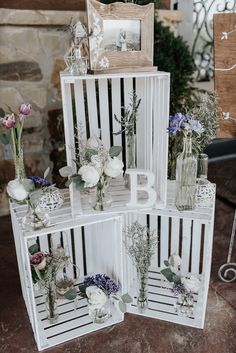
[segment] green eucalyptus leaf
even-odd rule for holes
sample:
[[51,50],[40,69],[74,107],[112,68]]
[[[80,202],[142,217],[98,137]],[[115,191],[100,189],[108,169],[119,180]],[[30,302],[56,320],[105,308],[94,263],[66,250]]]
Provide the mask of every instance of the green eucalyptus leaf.
[[73,171],[72,167],[68,166],[66,166],[61,168],[60,167],[59,172],[62,177],[67,177],[71,175],[72,173],[73,175]]
[[85,155],[85,159],[89,162],[91,162],[91,158],[93,155],[97,155],[98,153],[98,151],[94,149],[86,149]]
[[172,276],[173,280],[173,282],[176,283],[180,284],[181,282],[181,277],[177,275],[173,274],[173,278]]
[[66,187],[69,187],[72,182],[72,180],[67,180],[65,184]]
[[35,188],[35,186],[33,180],[29,179],[26,179],[26,178],[22,180],[22,183],[26,191],[30,192],[34,190]]
[[77,294],[76,289],[74,288],[72,288],[68,290],[64,295],[64,297],[68,300],[74,300],[76,298]]
[[5,132],[0,133],[0,142],[6,145],[10,143],[11,139],[11,135],[9,131]]
[[31,245],[28,250],[31,255],[32,255],[38,252],[39,250],[38,244],[36,243],[32,245]]
[[35,190],[29,193],[30,202],[35,206],[36,206],[39,200],[43,195],[43,191],[40,189],[36,190]]
[[166,268],[160,271],[169,282],[173,282],[173,275],[174,275],[172,271],[171,272],[170,268]]
[[129,304],[133,302],[133,300],[131,296],[127,293],[126,293],[122,295],[121,298],[124,303],[128,303]]
[[119,308],[122,313],[125,313],[127,311],[127,307],[125,303],[123,301],[119,301]]
[[166,259],[164,262],[165,266],[167,266],[168,268],[169,264],[169,263]]
[[121,154],[122,148],[121,146],[112,146],[109,150],[109,154],[111,157],[115,157],[119,156],[120,152]]
[[6,115],[5,111],[1,108],[0,109],[0,117],[2,118]]
[[47,168],[44,173],[44,177],[43,175],[44,179],[46,179],[50,171],[50,167],[47,167]]
[[81,284],[77,287],[79,287],[80,294],[84,294],[85,295],[86,294],[86,290],[87,286],[85,284]]
[[40,279],[38,280],[42,280],[41,274],[39,270],[37,269],[39,268],[34,267],[35,273],[36,271],[37,277]]

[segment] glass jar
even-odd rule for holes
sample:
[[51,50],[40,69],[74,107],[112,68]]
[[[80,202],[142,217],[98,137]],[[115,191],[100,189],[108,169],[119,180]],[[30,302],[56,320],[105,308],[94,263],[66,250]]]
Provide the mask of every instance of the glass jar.
[[183,141],[183,150],[177,158],[176,165],[176,193],[175,204],[178,210],[182,211],[185,210],[191,210],[195,208],[196,179],[197,173],[197,160],[195,156],[192,152],[192,142],[191,137],[185,137]]
[[47,314],[47,318],[50,324],[53,324],[57,322],[58,320],[58,316],[57,297],[55,287],[55,283],[52,281],[49,286],[50,287],[46,288],[46,299],[45,301]]
[[101,182],[100,180],[97,185],[95,194],[92,194],[89,199],[89,202],[93,209],[97,211],[103,211],[110,207],[112,204],[112,198],[108,190],[109,185],[107,181]]
[[137,291],[137,306],[139,311],[141,312],[145,311],[148,307],[148,271],[142,270],[137,270],[137,278],[138,282]]
[[94,306],[88,304],[89,314],[90,318],[94,321],[93,322],[98,324],[106,322],[111,316],[112,318],[111,309],[111,304],[110,299],[108,296],[107,299],[104,305],[100,308],[94,308]]
[[197,174],[197,178],[206,179],[207,179],[208,169],[208,155],[204,153],[200,153],[198,156],[198,164]]
[[39,206],[33,208],[29,201],[28,203],[28,207],[26,215],[22,218],[22,228],[28,231],[33,231],[41,229],[48,226],[50,221],[49,216],[46,212],[42,211]]
[[[133,134],[128,135],[127,138],[127,150],[126,148],[127,154],[127,169],[135,169],[136,167],[136,135],[132,133]],[[125,175],[124,178],[125,182],[125,186],[128,188],[130,188],[130,180],[128,175]]]
[[185,317],[189,317],[193,316],[194,310],[194,298],[192,294],[193,293],[188,293],[184,294],[179,294],[177,300],[175,304],[175,309],[178,315],[181,316]]

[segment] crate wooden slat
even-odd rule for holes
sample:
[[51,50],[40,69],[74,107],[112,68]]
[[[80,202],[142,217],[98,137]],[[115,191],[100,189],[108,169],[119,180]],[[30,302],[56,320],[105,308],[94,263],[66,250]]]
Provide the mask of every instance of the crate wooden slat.
[[[119,119],[122,113],[122,108],[130,105],[132,91],[135,87],[138,96],[141,100],[137,124],[136,143],[136,158],[137,168],[142,169],[149,169],[153,171],[156,177],[155,184],[155,189],[157,193],[157,199],[156,208],[164,208],[166,204],[167,174],[168,135],[167,133],[169,110],[169,73],[159,72],[153,72],[151,73],[130,73],[77,76],[72,76],[67,73],[61,73],[61,79],[65,136],[67,158],[67,162],[76,172],[76,166],[73,160],[74,158],[77,132],[76,125],[83,128],[86,138],[93,136],[99,136],[103,142],[104,146],[108,148],[113,145],[117,144],[123,147],[121,157],[126,167],[127,165],[126,144],[127,146],[126,136],[115,135],[113,134],[121,130],[121,127],[114,117],[115,113]],[[88,214],[88,210],[84,205],[79,193],[73,183],[70,187],[70,193],[73,214]],[[119,200],[117,212],[119,212],[119,207],[124,210],[126,206],[126,198]],[[111,183],[111,190],[115,184]]]

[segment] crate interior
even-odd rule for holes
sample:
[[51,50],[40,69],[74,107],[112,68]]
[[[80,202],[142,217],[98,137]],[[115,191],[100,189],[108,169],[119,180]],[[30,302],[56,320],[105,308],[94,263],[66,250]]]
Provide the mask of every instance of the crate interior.
[[[125,268],[127,272],[125,276],[127,283],[128,290],[133,296],[134,300],[129,310],[129,312],[185,325],[202,328],[204,317],[205,306],[204,301],[206,300],[208,289],[208,284],[205,278],[205,263],[207,260],[207,245],[206,241],[207,235],[207,223],[198,219],[185,218],[184,216],[164,216],[156,214],[133,214],[132,219],[126,217],[126,223],[130,224],[135,220],[142,224],[147,226],[150,230],[154,230],[158,236],[158,243],[149,268],[148,279],[148,310],[140,312],[136,305],[137,301],[137,280],[136,269],[128,255],[125,259]],[[169,256],[174,253],[179,255],[182,260],[181,271],[181,275],[188,277],[193,275],[200,279],[201,283],[200,289],[198,293],[194,293],[194,313],[192,317],[188,318],[180,316],[176,313],[175,305],[177,298],[171,291],[171,285],[160,272],[165,267],[164,260],[168,260]]]
[[[115,114],[119,120],[124,113],[124,107],[131,110],[132,95],[133,89],[141,100],[138,112],[136,131],[135,155],[136,167],[142,169],[147,169],[152,170],[155,174],[155,189],[157,193],[157,199],[158,207],[165,207],[166,199],[167,160],[168,136],[166,129],[168,125],[169,79],[169,75],[165,73],[157,73],[143,75],[133,74],[120,76],[116,75],[88,76],[84,79],[80,77],[68,77],[62,74],[61,78],[65,132],[67,152],[67,163],[75,168],[74,157],[77,150],[78,130],[83,131],[83,135],[85,139],[94,136],[100,137],[104,145],[108,149],[114,145],[122,146],[122,152],[120,156],[124,164],[124,170],[128,168],[127,143],[127,137],[120,123],[115,118]],[[119,212],[120,203],[124,209],[125,204],[115,188],[115,182],[111,186],[114,199],[113,210]],[[127,191],[118,181],[118,185],[120,194],[125,195],[124,202],[127,198]],[[87,204],[84,204],[82,199],[82,209],[87,213]],[[73,193],[78,194],[74,187]],[[117,135],[118,131],[123,131],[122,133]]]
[[[71,265],[66,267],[66,273],[69,278],[74,278],[75,282],[75,287],[79,293],[78,285],[83,282],[84,276],[99,273],[104,273],[122,284],[121,241],[119,234],[120,224],[117,218],[106,221],[86,225],[52,233],[41,235],[35,239],[28,240],[28,247],[36,240],[41,250],[49,252],[54,249],[59,245],[63,246],[67,255],[69,255],[74,266]],[[34,290],[39,334],[39,349],[43,349],[71,339],[117,323],[123,320],[123,315],[114,304],[112,307],[112,317],[104,323],[99,324],[93,323],[88,313],[87,299],[77,296],[74,302],[64,299],[57,299],[59,318],[56,324],[50,324],[47,319],[45,304],[45,297],[41,291]]]

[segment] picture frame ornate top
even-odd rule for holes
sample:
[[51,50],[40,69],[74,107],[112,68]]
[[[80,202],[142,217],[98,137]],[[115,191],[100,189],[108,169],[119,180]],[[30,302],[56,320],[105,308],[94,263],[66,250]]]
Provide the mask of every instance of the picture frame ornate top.
[[119,2],[106,5],[94,0],[87,0],[88,30],[90,34],[89,38],[90,68],[93,73],[116,72],[147,71],[157,71],[157,67],[153,67],[153,46],[154,24],[154,3],[142,6],[131,3],[123,3]]

